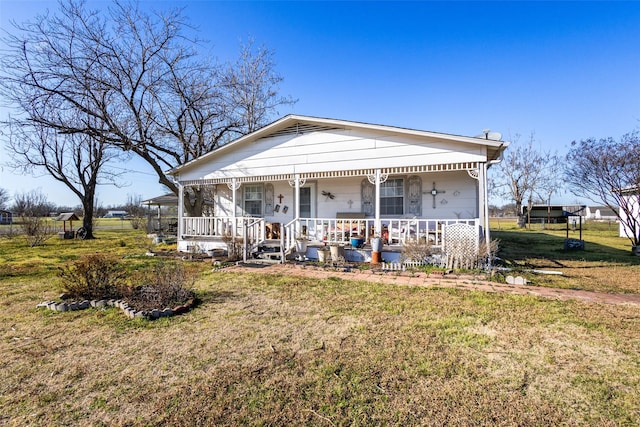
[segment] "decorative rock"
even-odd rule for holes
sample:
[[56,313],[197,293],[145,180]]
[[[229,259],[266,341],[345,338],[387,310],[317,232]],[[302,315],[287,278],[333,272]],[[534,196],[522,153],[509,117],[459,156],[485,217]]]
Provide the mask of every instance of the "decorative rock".
[[142,311],[138,311],[134,313],[134,318],[143,318],[147,316],[146,312]]
[[169,308],[165,308],[161,313],[161,317],[170,317],[174,315],[173,310]]
[[115,306],[115,300],[111,299],[110,299],[106,301],[106,305],[111,307]]
[[68,304],[68,308],[71,312],[72,311],[78,310],[78,304],[75,302],[70,302],[72,303]]
[[64,303],[60,303],[56,304],[55,309],[57,311],[63,312],[68,311],[68,307],[66,303],[62,302]]
[[515,278],[513,276],[509,275],[506,278],[506,283],[509,284],[514,284]]
[[515,285],[523,285],[527,284],[527,280],[520,276],[516,276],[518,277],[515,277],[514,282]]
[[44,301],[46,302],[42,302],[36,305],[36,308],[48,308],[48,307],[51,302],[49,301]]
[[78,304],[78,308],[82,310],[84,309],[88,309],[90,306],[90,302],[87,300],[85,300]]
[[47,308],[53,311],[57,310],[56,305],[57,307],[57,303],[52,301],[47,304]]
[[153,309],[149,314],[151,318],[156,319],[160,317],[160,311],[157,309]]
[[61,300],[65,300],[70,298],[70,295],[66,293],[62,293],[59,297]]

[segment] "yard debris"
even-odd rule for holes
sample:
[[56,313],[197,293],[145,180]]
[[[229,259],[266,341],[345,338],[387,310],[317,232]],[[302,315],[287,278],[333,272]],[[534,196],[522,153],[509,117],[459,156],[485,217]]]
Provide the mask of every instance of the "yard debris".
[[516,276],[516,277],[510,275],[506,277],[506,282],[507,284],[520,285],[525,285],[531,282],[528,281],[528,280],[520,276]]

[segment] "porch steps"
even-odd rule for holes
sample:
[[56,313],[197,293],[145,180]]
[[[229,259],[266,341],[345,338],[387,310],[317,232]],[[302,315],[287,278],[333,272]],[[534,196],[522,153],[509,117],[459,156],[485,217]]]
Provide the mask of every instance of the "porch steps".
[[281,251],[280,240],[265,240],[256,246],[256,248],[251,254],[252,262],[256,261],[273,263],[277,263],[281,262]]

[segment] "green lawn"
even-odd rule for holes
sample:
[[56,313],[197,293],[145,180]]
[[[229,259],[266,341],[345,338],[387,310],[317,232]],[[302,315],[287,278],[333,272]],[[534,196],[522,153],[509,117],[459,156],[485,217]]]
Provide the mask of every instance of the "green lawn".
[[[99,232],[97,241],[49,240],[43,248],[30,249],[20,238],[0,239],[0,424],[15,425],[519,425],[640,425],[640,317],[637,306],[609,305],[462,290],[394,286],[337,279],[316,280],[293,277],[213,271],[209,263],[188,263],[191,269],[201,272],[196,287],[202,304],[185,315],[156,321],[128,320],[116,309],[56,313],[34,308],[39,301],[56,297],[56,266],[89,251],[116,253],[133,270],[154,260],[144,256],[149,243],[143,233],[116,229]],[[637,277],[638,261],[625,253],[624,242],[608,245],[607,238],[584,237],[607,248],[605,253],[621,256],[591,259],[592,253],[577,254],[536,248],[563,240],[556,232],[505,230],[493,234],[502,241],[504,258],[516,268],[525,269],[542,265],[572,272],[570,279],[601,290],[609,286],[591,272],[615,265],[621,277]],[[533,256],[529,259],[520,247],[523,238],[535,238],[536,245],[527,242]]]
[[[583,223],[582,237],[585,242],[585,250],[564,250],[564,243],[567,233],[565,225],[553,225],[545,227],[539,224],[532,225],[530,229],[517,229],[513,221],[508,223],[492,224],[491,237],[500,241],[499,255],[503,260],[502,264],[525,276],[535,284],[541,286],[624,293],[640,293],[640,258],[631,254],[631,244],[627,238],[618,237],[617,224],[592,222]],[[536,269],[562,273],[562,276],[533,274],[529,271]],[[579,239],[580,230],[569,230],[568,238]]]

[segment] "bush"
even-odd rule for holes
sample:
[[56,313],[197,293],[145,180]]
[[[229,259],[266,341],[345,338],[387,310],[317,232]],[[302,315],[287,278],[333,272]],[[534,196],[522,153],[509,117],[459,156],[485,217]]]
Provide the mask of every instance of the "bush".
[[413,240],[412,241],[408,241],[403,244],[400,257],[401,262],[408,262],[427,263],[430,258],[435,252],[432,246],[430,241],[426,240],[419,241]]
[[[61,288],[70,298],[82,300],[120,299],[139,310],[149,311],[154,309],[173,308],[194,299],[192,288],[195,281],[195,276],[186,271],[180,263],[169,263],[161,262],[147,270],[139,271],[129,274],[121,265],[115,257],[102,254],[94,254],[85,256],[60,269]],[[127,276],[131,283],[127,284]]]
[[60,267],[60,271],[59,276],[62,282],[61,285],[62,290],[72,298],[77,299],[116,299],[121,298],[125,284],[126,271],[121,266],[116,258],[105,254],[92,254],[83,256],[66,267]]
[[169,263],[161,262],[155,266],[152,270],[143,274],[140,279],[142,284],[128,289],[127,294],[124,299],[138,310],[150,310],[154,309],[171,308],[181,305],[194,298],[194,294],[192,288],[195,281],[194,275],[186,271],[182,264],[177,262]]

